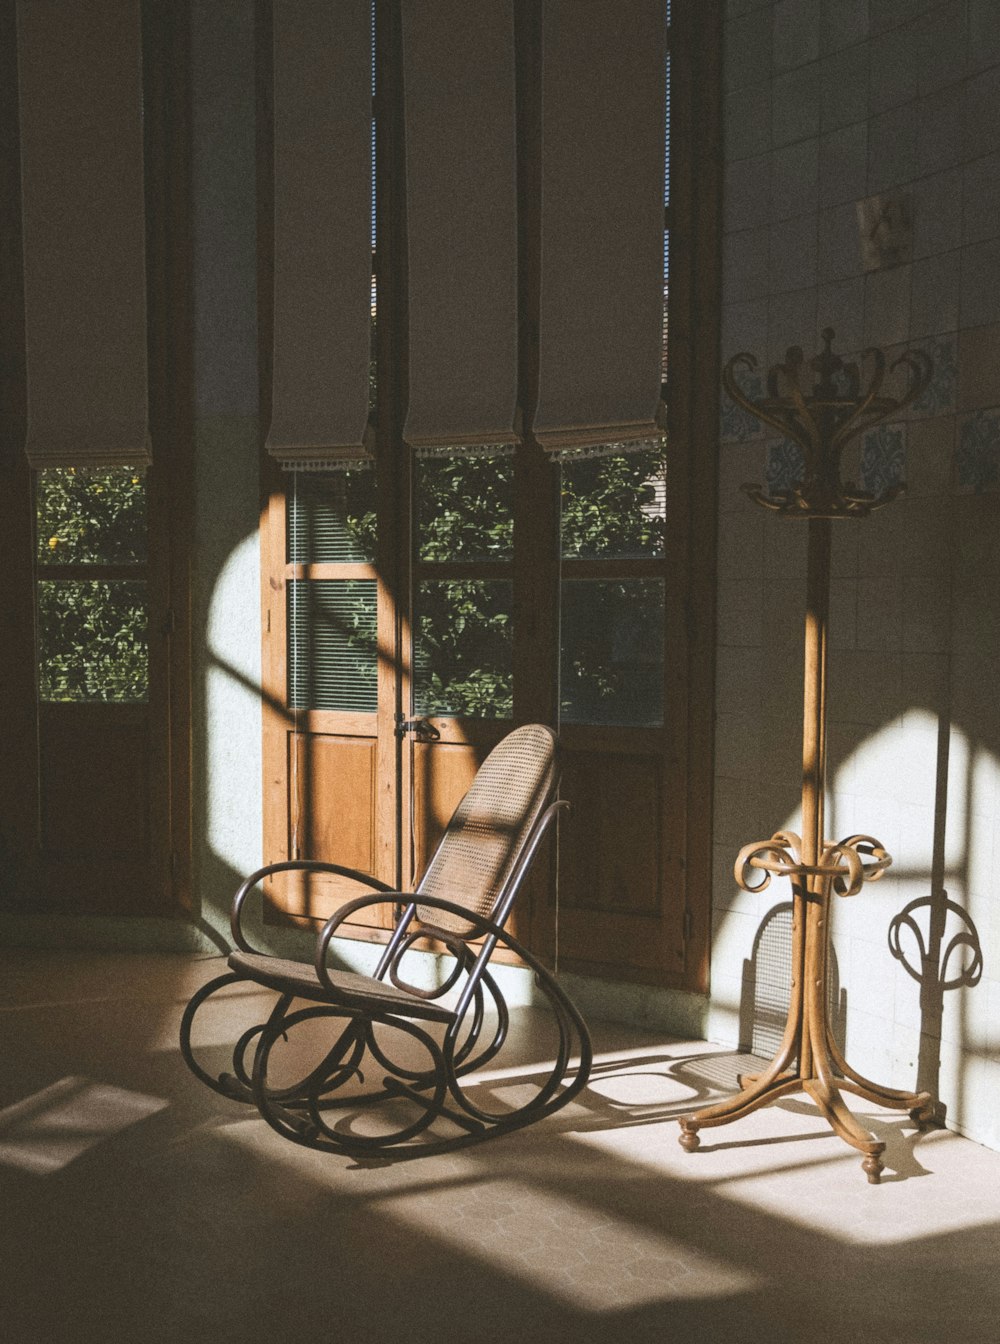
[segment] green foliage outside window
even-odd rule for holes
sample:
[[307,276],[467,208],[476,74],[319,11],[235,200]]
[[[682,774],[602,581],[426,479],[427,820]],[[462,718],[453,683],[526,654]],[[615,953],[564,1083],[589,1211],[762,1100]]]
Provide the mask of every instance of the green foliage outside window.
[[73,468],[46,469],[38,473],[36,492],[36,554],[40,564],[98,563],[103,564],[142,564],[146,559],[146,489],[144,472],[131,468]]
[[563,557],[641,558],[663,554],[665,531],[663,492],[664,462],[660,452],[646,451],[566,462],[562,470],[561,515],[562,551]]
[[145,473],[133,467],[110,468],[57,468],[38,472],[36,484],[36,515],[38,694],[43,701],[137,702],[148,697],[147,590],[144,579],[108,578],[95,569],[95,577],[52,577],[51,566],[143,566],[147,556]]
[[140,581],[43,581],[38,584],[39,694],[42,701],[141,702],[148,698],[146,584]]
[[[442,582],[422,584],[418,596],[417,635],[417,712],[492,718],[510,717],[512,708],[510,584],[481,581]],[[562,554],[568,558],[638,558],[662,556],[665,536],[663,458],[659,452],[641,452],[567,462],[561,470]],[[593,608],[584,628],[574,619],[565,632],[569,643],[562,652],[563,708],[568,717],[593,722],[654,722],[660,713],[654,675],[638,698],[630,658],[620,657],[623,642],[650,645],[650,621],[660,630],[662,615],[646,602],[636,603],[627,584],[590,584],[587,595]],[[423,562],[510,560],[513,548],[513,458],[455,458],[428,459],[418,463],[418,555]]]

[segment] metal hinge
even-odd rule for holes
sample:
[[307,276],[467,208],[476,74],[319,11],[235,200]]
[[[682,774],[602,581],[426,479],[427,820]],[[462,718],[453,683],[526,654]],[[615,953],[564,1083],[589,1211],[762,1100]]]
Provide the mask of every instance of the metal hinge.
[[439,730],[426,719],[405,720],[401,714],[396,714],[395,719],[395,736],[400,740],[410,732],[420,741],[439,741],[441,735]]

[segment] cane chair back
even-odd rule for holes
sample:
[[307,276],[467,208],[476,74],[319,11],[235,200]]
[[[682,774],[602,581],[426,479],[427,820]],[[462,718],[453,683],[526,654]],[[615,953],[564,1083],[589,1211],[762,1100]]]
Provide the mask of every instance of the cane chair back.
[[470,926],[455,915],[419,906],[419,896],[450,901],[468,908],[473,914],[502,921],[507,912],[504,906],[526,844],[552,790],[556,771],[556,736],[544,725],[531,724],[514,730],[497,745],[483,761],[470,788],[458,806],[416,890],[418,917],[425,926],[433,926],[463,938],[470,936]]

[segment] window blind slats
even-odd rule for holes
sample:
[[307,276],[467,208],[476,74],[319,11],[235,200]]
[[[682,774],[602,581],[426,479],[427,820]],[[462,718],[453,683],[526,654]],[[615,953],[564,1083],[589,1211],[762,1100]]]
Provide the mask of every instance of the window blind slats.
[[139,0],[77,0],[67,5],[21,0],[17,7],[28,421],[26,452],[33,467],[124,464],[138,466],[149,462],[143,131],[142,41]]
[[370,0],[275,0],[273,14],[274,94],[274,320],[272,416],[266,449],[283,463],[317,463],[369,458],[371,435],[368,427],[372,249],[372,45]]
[[375,580],[292,580],[288,582],[288,704],[291,709],[333,710],[374,713],[377,708],[376,586]]

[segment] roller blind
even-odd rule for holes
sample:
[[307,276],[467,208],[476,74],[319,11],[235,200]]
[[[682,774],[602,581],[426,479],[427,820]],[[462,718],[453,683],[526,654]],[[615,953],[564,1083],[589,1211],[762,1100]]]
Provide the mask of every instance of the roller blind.
[[666,17],[662,0],[544,0],[542,48],[541,213],[539,398],[533,433],[544,448],[562,454],[597,449],[641,448],[661,442],[663,415],[660,403],[663,303]]
[[514,29],[513,0],[403,0],[403,31],[409,283],[409,403],[403,438],[421,451],[461,451],[477,445],[511,445],[517,441],[518,242]]
[[372,85],[371,0],[275,0],[273,11],[274,105],[274,321],[272,415],[266,448],[275,457],[290,466],[337,466],[370,458],[369,379],[371,337]]
[[27,455],[33,467],[149,463],[143,136],[142,38],[139,0],[18,0],[18,76],[21,152],[27,388]]

